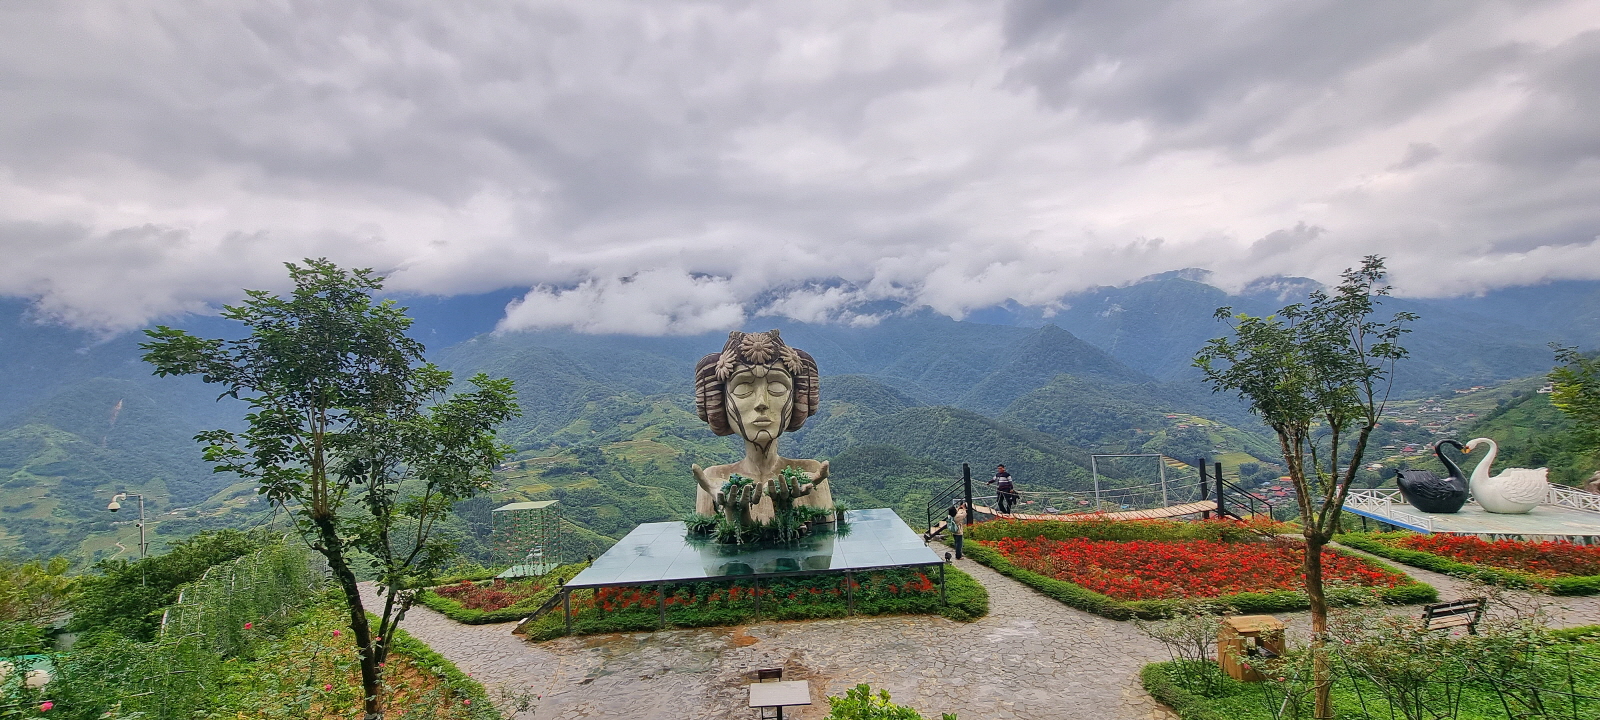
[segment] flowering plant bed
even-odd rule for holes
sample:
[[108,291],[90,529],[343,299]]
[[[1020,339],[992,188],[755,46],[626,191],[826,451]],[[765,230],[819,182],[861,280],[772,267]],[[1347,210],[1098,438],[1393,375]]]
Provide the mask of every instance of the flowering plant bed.
[[1496,584],[1531,588],[1557,595],[1585,595],[1600,594],[1600,547],[1564,542],[1531,542],[1511,540],[1485,541],[1475,536],[1393,532],[1389,533],[1351,533],[1335,537],[1340,544],[1410,565],[1438,572],[1472,577]]
[[[1309,607],[1302,583],[1303,544],[1294,540],[1260,537],[1252,532],[1236,534],[1243,525],[1226,526],[1230,521],[1183,523],[1162,521],[1106,522],[1092,528],[1069,527],[1097,523],[1029,521],[984,529],[983,539],[967,545],[971,557],[1068,605],[1116,619],[1163,617],[1187,608],[1233,609],[1242,612],[1282,612]],[[1324,549],[1324,571],[1330,603],[1349,604],[1375,597],[1395,605],[1425,602],[1438,598],[1433,587],[1414,581],[1393,568],[1331,549]],[[1112,540],[1103,537],[1157,538]],[[1006,531],[1014,537],[994,537]]]
[[[731,583],[708,581],[668,585],[664,598],[666,627],[702,627],[744,624],[758,619],[756,597],[760,596],[759,620],[798,620],[843,617],[847,614],[845,578],[841,573],[768,579],[758,584],[747,580]],[[946,567],[947,602],[942,604],[936,575],[928,569],[898,569],[856,574],[853,581],[854,615],[909,614],[941,614],[956,620],[972,621],[988,613],[988,594],[981,584],[958,569]],[[657,630],[661,619],[656,586],[579,589],[572,592],[573,635]],[[529,637],[541,641],[566,634],[565,617],[559,608],[540,617],[519,630]]]
[[462,581],[426,589],[417,594],[417,602],[464,624],[486,624],[517,621],[526,617],[556,593],[561,585],[587,566],[586,562],[561,566],[543,576],[512,580]]

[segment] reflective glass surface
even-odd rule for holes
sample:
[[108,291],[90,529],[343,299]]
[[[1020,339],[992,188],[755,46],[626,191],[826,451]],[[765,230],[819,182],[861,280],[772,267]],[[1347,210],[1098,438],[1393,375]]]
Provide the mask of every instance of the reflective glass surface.
[[843,530],[820,530],[794,542],[739,545],[724,545],[689,537],[682,522],[649,523],[640,525],[566,584],[571,588],[697,580],[728,577],[830,570],[838,571],[941,563],[940,557],[890,509],[848,510]]

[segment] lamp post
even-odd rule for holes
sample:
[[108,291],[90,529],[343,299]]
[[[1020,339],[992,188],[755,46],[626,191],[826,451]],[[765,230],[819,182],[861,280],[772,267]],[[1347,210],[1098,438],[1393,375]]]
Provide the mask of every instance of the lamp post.
[[138,498],[139,510],[139,517],[138,526],[140,534],[139,546],[141,559],[145,559],[147,555],[147,545],[145,531],[145,519],[144,496],[140,494],[123,492],[115,495],[112,499],[107,508],[111,512],[118,512],[121,508],[120,501],[125,500],[130,495]]

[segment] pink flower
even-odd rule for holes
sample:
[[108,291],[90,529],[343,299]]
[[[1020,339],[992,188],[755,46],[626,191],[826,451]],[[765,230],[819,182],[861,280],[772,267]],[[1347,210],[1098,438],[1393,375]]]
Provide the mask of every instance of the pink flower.
[[46,712],[51,710],[54,706],[53,702],[49,701],[44,701],[39,707],[40,712]]
[[471,703],[470,699],[464,699],[463,704],[466,705],[470,705]]
[[246,630],[251,630],[253,627],[253,623],[249,622],[246,622],[243,627]]
[[329,684],[325,684],[324,686],[324,690],[327,691],[331,691],[333,685]]
[[333,637],[338,637],[341,635],[341,631],[336,629],[332,632]]

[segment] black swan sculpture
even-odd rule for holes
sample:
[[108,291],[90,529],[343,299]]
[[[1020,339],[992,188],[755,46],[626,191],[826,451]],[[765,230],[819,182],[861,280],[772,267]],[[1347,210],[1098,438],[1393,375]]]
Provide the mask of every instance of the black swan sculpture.
[[1411,505],[1421,511],[1431,513],[1457,513],[1466,502],[1469,491],[1467,479],[1461,469],[1443,453],[1443,447],[1448,444],[1460,451],[1464,449],[1463,444],[1454,440],[1442,440],[1435,445],[1434,452],[1449,471],[1449,477],[1440,477],[1431,471],[1421,470],[1402,470],[1397,473],[1396,482],[1401,492]]

